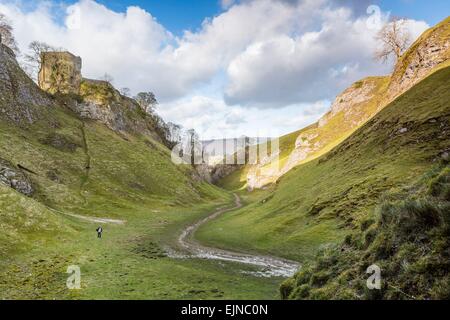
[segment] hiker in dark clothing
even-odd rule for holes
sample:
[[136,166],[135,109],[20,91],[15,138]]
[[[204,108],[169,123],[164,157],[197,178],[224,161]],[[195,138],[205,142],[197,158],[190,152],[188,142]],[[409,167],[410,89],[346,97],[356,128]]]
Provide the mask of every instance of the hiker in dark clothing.
[[101,226],[100,226],[96,229],[98,236],[98,238],[102,238],[102,234],[103,230]]

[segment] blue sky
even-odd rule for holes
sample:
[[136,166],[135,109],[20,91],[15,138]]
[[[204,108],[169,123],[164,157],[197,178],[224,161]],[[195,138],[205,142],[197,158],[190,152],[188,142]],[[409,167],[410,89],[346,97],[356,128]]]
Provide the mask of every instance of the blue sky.
[[[198,29],[205,18],[214,16],[222,11],[222,8],[219,0],[144,0],[140,1],[132,0],[99,0],[98,2],[103,4],[115,11],[121,12],[125,11],[128,6],[138,6],[148,11],[163,25],[169,30],[176,35],[181,35],[184,30],[194,30]],[[69,2],[77,2],[73,0]]]
[[382,0],[380,3],[380,7],[384,10],[391,11],[393,15],[419,20],[425,20],[429,25],[434,25],[441,21],[445,18],[450,15],[450,0]]
[[[201,24],[205,18],[210,18],[224,11],[219,0],[120,0],[98,0],[98,2],[103,4],[115,11],[120,12],[124,12],[128,6],[138,6],[145,9],[153,15],[163,25],[169,30],[176,35],[181,35],[184,30],[190,30],[194,31],[201,27]],[[375,0],[372,2],[378,4],[384,11],[391,11],[393,15],[410,18],[418,20],[425,20],[428,24],[433,25],[450,15],[450,0]],[[71,3],[76,2],[75,0],[71,0],[66,3]]]
[[[387,21],[388,13],[408,19],[406,28],[413,40],[431,26],[444,19],[450,12],[449,0],[251,0],[124,0],[45,0],[39,1],[17,0],[0,0],[0,11],[12,20],[16,38],[22,52],[27,52],[29,43],[38,40],[70,51],[83,59],[83,77],[98,79],[107,73],[113,76],[116,88],[130,88],[133,94],[142,91],[153,91],[160,102],[158,112],[164,119],[198,131],[203,139],[241,136],[279,136],[302,128],[316,121],[328,110],[336,95],[356,81],[368,76],[388,74],[392,69],[392,64],[383,64],[372,59],[378,46],[376,34]],[[370,4],[380,5],[381,13],[377,19],[365,11]]]

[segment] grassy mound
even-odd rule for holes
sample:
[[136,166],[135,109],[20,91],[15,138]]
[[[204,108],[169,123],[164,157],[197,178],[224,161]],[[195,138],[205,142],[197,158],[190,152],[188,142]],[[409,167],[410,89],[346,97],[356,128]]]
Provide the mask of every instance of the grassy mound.
[[[427,174],[415,185],[399,192],[386,194],[377,208],[375,218],[362,221],[360,229],[347,236],[342,244],[328,248],[319,253],[314,263],[304,265],[301,271],[292,278],[284,282],[280,290],[282,298],[287,299],[450,299],[450,192],[450,168],[447,164],[442,169],[438,167]],[[367,289],[366,280],[369,276],[366,272],[367,268],[374,263],[381,268],[381,290]]]

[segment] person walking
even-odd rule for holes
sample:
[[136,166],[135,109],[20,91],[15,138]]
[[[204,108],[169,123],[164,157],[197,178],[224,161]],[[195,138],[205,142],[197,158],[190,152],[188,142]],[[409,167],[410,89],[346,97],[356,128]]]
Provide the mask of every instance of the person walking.
[[96,229],[98,237],[98,238],[102,238],[102,234],[103,230],[101,226],[100,226]]

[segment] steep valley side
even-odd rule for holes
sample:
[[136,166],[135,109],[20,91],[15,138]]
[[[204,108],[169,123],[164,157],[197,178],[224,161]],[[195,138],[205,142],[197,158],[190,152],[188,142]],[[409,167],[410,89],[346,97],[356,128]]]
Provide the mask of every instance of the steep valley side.
[[[360,234],[368,220],[377,221],[378,213],[376,209],[385,195],[410,190],[408,194],[414,197],[415,185],[432,171],[433,178],[448,166],[450,146],[450,67],[439,70],[409,90],[386,107],[337,147],[317,159],[296,167],[280,179],[277,184],[265,190],[254,191],[254,195],[246,195],[252,201],[248,206],[223,216],[203,227],[197,233],[198,239],[209,245],[230,248],[280,254],[285,257],[302,262],[313,261],[319,251],[336,246],[354,234]],[[357,274],[352,274],[348,280],[363,281],[365,271],[360,268]],[[320,290],[322,283],[308,277],[307,284]],[[292,293],[292,297],[317,298],[322,296]],[[321,269],[315,269],[328,273],[335,268],[331,263]],[[299,276],[294,279],[293,292],[302,284]],[[448,216],[448,202],[444,199],[440,205]],[[448,243],[446,239],[439,252],[445,254]],[[424,292],[421,297],[431,297],[432,291]],[[447,272],[443,278],[436,278],[437,282],[448,278]],[[357,292],[354,297],[369,297]],[[447,228],[445,223],[437,228]],[[330,286],[329,298],[333,290]],[[337,284],[332,282],[335,290]],[[344,297],[337,294],[335,298]]]
[[[216,207],[226,205],[232,201],[231,194],[212,185],[195,179],[196,171],[188,166],[178,166],[172,163],[169,150],[165,145],[154,118],[142,111],[133,100],[122,96],[106,82],[83,83],[82,96],[64,95],[49,95],[38,88],[19,67],[12,52],[1,44],[0,49],[0,299],[249,299],[274,299],[278,297],[277,288],[282,278],[263,278],[250,275],[256,269],[252,266],[237,267],[233,262],[220,264],[202,259],[178,259],[167,256],[167,249],[176,245],[179,231],[208,214]],[[68,266],[79,266],[82,274],[81,290],[69,290],[66,284]],[[104,230],[103,238],[98,240],[95,231],[100,224]]]

